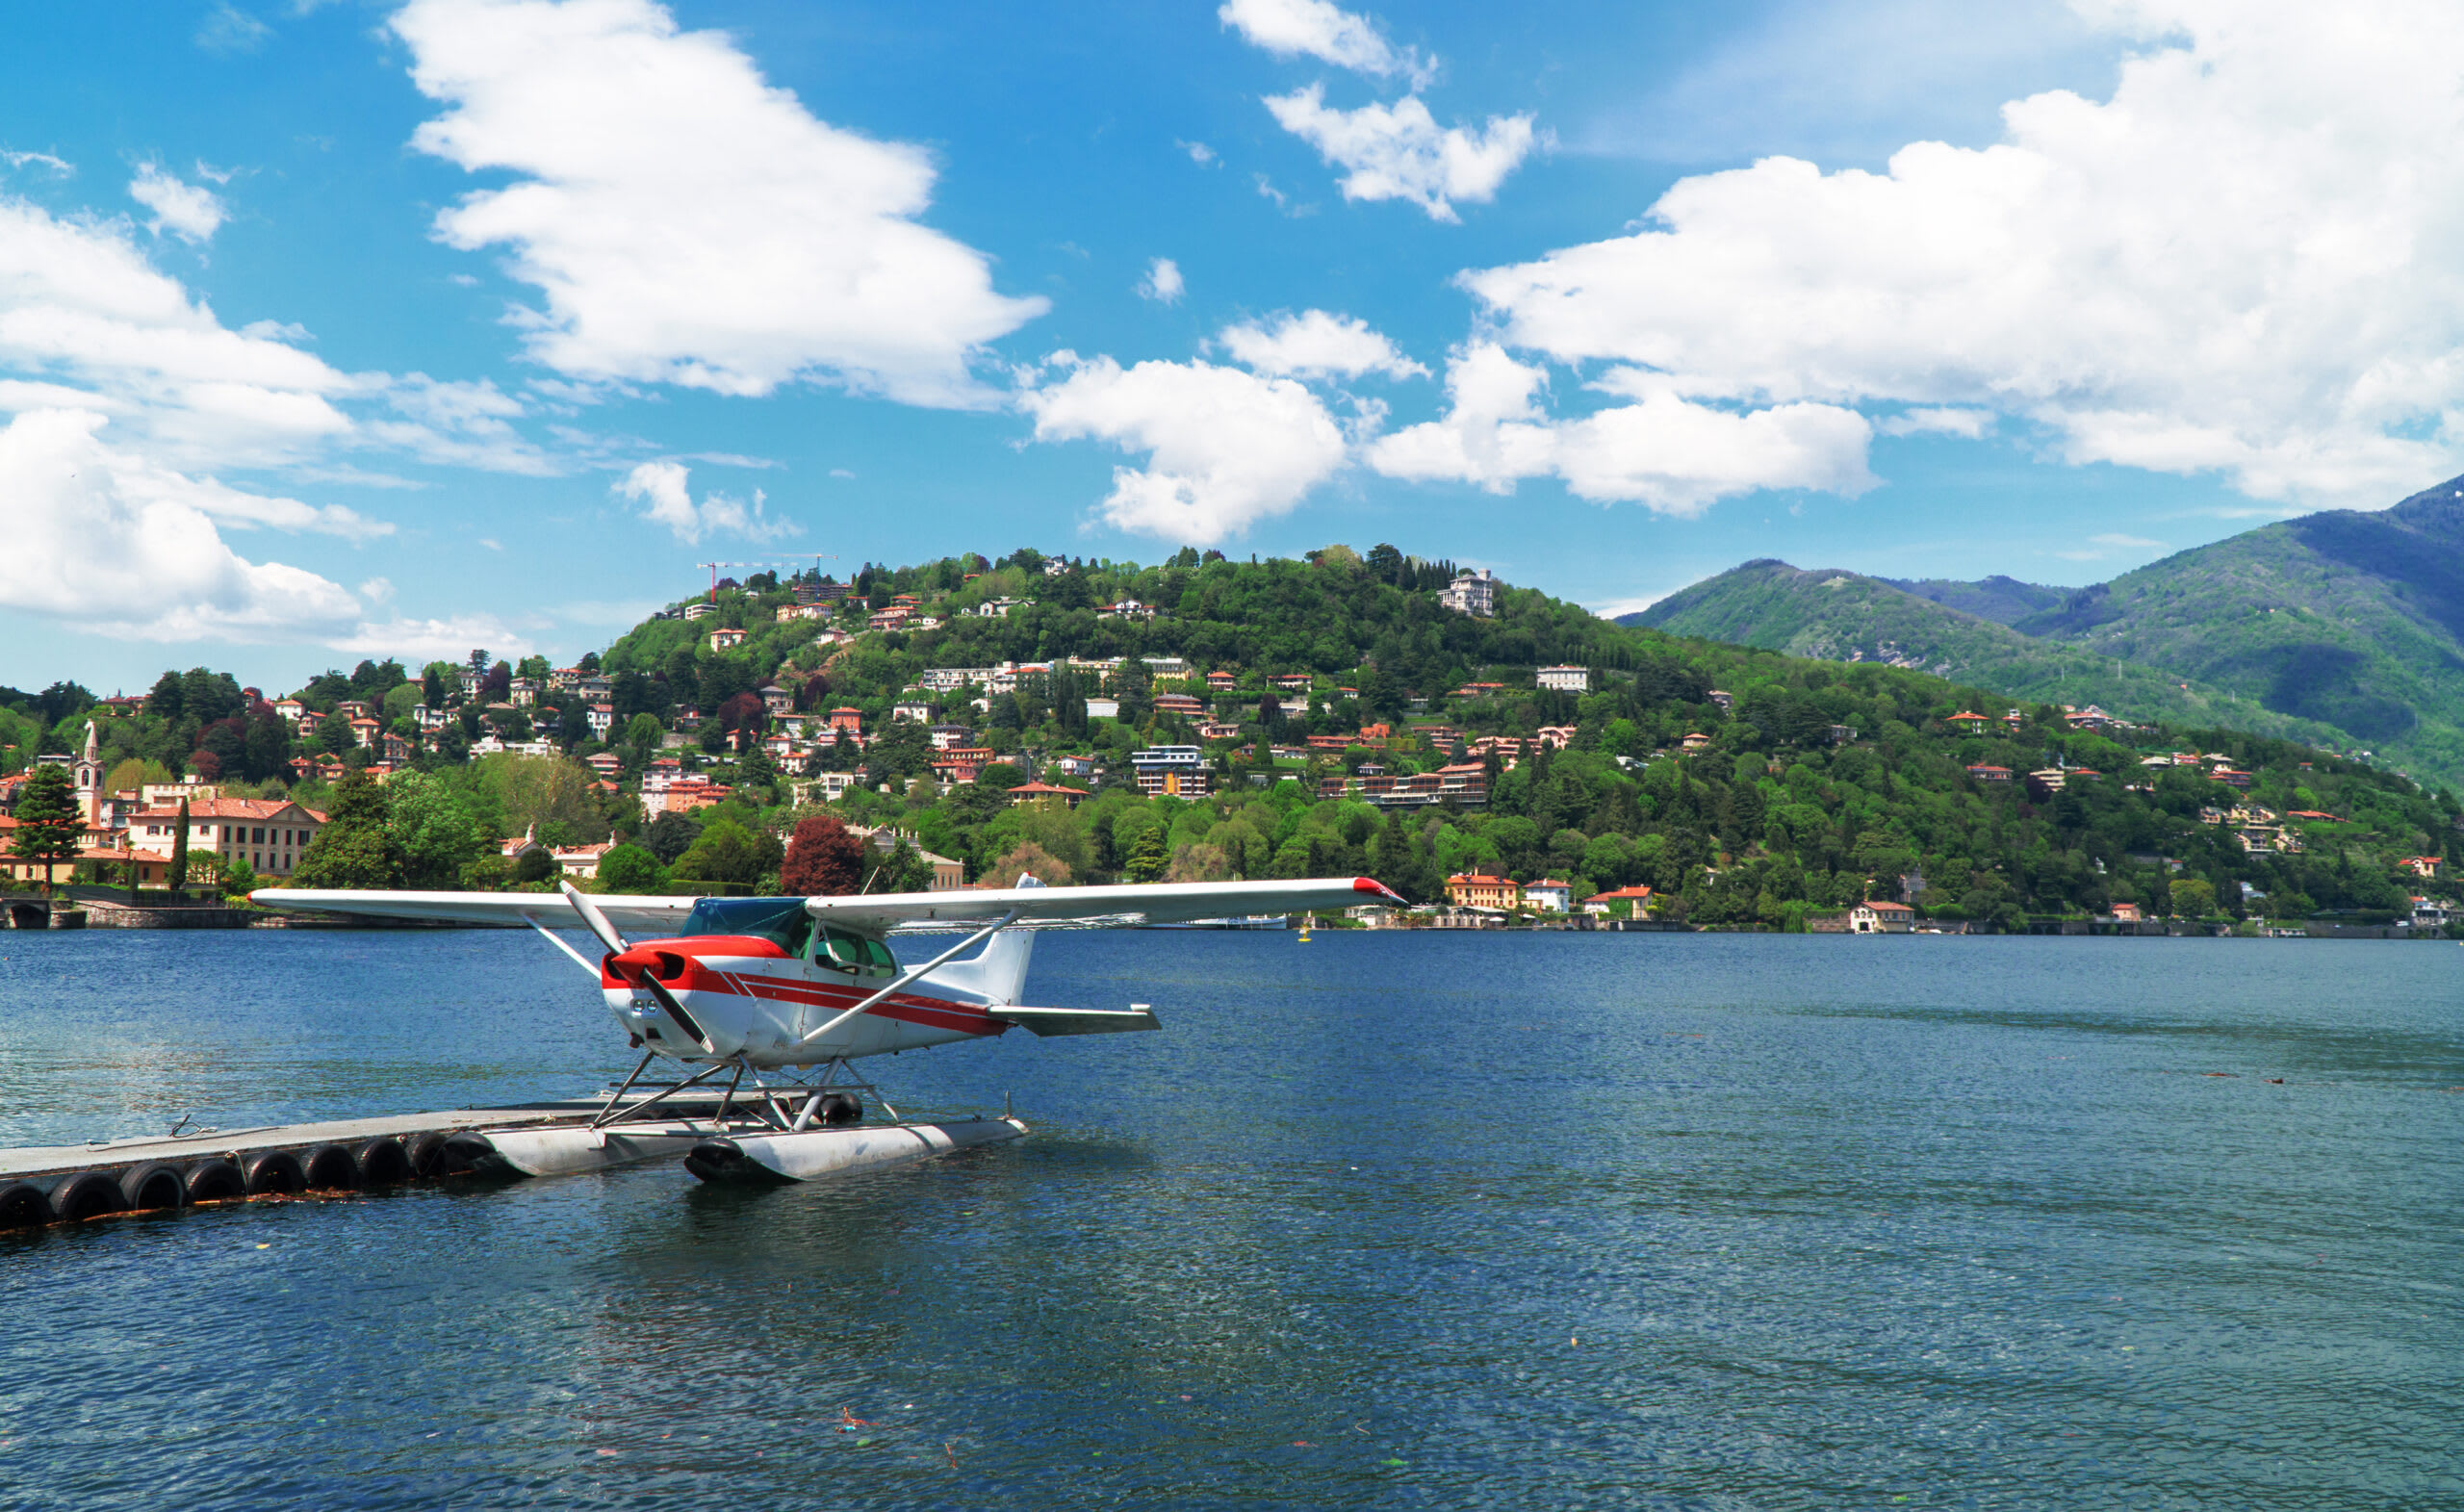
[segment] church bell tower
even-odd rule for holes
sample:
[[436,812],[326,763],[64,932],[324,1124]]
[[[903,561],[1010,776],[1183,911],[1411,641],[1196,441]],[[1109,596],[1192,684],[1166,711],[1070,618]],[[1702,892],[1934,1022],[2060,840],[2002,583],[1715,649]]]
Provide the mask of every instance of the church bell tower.
[[102,772],[99,759],[97,731],[93,721],[88,720],[86,727],[86,737],[82,756],[73,768],[78,804],[87,825],[91,828],[100,822],[100,807],[103,797],[101,789]]

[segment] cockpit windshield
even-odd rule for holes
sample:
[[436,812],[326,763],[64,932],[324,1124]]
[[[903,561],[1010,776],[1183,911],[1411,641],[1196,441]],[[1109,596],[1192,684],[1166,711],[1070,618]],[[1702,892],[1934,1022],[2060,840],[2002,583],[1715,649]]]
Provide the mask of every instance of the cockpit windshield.
[[812,934],[812,918],[806,910],[804,898],[703,898],[695,904],[679,933],[680,936],[721,935],[755,936],[770,940],[792,957],[802,957]]

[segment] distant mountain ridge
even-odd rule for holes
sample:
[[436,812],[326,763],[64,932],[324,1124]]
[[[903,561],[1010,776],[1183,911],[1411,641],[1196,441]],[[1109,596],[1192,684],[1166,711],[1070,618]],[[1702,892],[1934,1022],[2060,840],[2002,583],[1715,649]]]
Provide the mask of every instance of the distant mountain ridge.
[[2080,589],[2056,588],[2009,578],[1893,580],[1836,571],[1805,572],[1766,558],[1693,585],[1623,622],[1836,660],[1894,659],[2020,697],[2099,703],[2118,713],[2184,718],[2184,703],[2220,724],[2372,753],[2432,780],[2464,778],[2464,477],[2424,491],[2384,511],[2331,510],[2256,528]]
[[2007,626],[2057,608],[2079,590],[2028,583],[1998,574],[1974,582],[1952,579],[1879,579],[1911,594],[1956,610]]
[[1912,593],[1894,582],[1840,570],[1800,570],[1778,560],[1762,558],[1683,590],[1623,621],[1688,637],[1748,645],[1797,656],[1908,667],[2034,702],[2094,704],[2130,718],[2225,727],[2309,741],[2334,732],[2308,721],[2276,714],[2248,699],[2079,648],[2036,639],[2001,624]]

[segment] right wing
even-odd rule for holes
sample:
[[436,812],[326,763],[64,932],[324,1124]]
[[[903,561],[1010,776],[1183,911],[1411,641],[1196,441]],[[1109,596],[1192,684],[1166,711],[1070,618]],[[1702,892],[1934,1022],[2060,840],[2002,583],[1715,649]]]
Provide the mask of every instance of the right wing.
[[814,896],[805,906],[817,918],[873,934],[900,924],[937,923],[955,926],[988,924],[1014,910],[1020,920],[1115,920],[1137,915],[1148,923],[1176,923],[1236,915],[1343,910],[1368,904],[1399,904],[1404,901],[1371,878],[974,889],[891,894]]

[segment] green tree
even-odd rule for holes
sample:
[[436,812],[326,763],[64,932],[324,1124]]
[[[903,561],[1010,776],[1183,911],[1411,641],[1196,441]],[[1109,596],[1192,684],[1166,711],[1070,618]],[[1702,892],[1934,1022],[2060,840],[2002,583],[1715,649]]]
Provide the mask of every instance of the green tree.
[[597,871],[598,890],[604,893],[627,895],[656,895],[668,885],[666,873],[655,856],[642,846],[627,843],[616,846],[603,856]]
[[664,736],[664,728],[654,714],[645,712],[634,714],[625,727],[624,743],[632,748],[638,761],[646,761],[660,746]]
[[327,822],[318,833],[294,874],[291,884],[305,888],[380,888],[398,885],[404,870],[403,857],[390,828],[390,806],[386,791],[361,771],[349,771],[339,782]]
[[1136,883],[1153,882],[1162,877],[1169,865],[1170,854],[1168,834],[1161,826],[1152,826],[1140,832],[1128,853],[1125,873],[1129,881]]
[[2170,882],[2169,892],[2174,916],[2182,918],[2202,918],[2211,916],[2217,912],[2215,888],[2208,881],[2195,879],[2176,879]]
[[398,773],[387,786],[389,834],[402,860],[404,885],[425,888],[450,888],[456,884],[465,867],[487,851],[490,842],[472,799],[440,774],[414,772]]
[[78,807],[69,772],[60,765],[46,764],[36,767],[22,786],[14,814],[19,823],[11,847],[16,859],[44,866],[43,886],[46,896],[53,886],[53,868],[60,863],[74,864],[83,847],[85,822]]
[[782,865],[784,850],[778,838],[764,830],[752,830],[725,818],[713,820],[670,869],[670,875],[677,880],[754,886]]
[[234,855],[222,870],[219,886],[227,897],[243,897],[259,887],[259,879],[244,857]]

